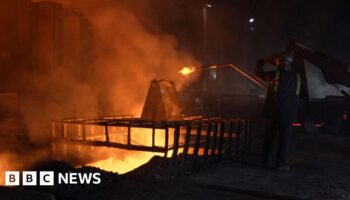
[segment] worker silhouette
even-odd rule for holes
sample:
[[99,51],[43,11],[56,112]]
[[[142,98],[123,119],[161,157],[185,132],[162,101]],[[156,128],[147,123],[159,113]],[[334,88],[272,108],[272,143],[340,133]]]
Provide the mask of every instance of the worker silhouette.
[[261,79],[269,83],[266,99],[263,111],[263,116],[266,120],[266,130],[264,138],[262,153],[264,164],[271,164],[271,160],[273,156],[274,140],[278,138],[277,145],[276,168],[281,171],[289,171],[288,157],[291,137],[293,132],[293,128],[292,124],[297,120],[299,103],[299,98],[301,90],[301,85],[302,83],[300,75],[295,71],[294,62],[294,58],[295,56],[293,51],[288,51],[274,59],[275,70],[266,72],[263,68],[265,64],[265,60],[259,60],[257,64],[256,75]]

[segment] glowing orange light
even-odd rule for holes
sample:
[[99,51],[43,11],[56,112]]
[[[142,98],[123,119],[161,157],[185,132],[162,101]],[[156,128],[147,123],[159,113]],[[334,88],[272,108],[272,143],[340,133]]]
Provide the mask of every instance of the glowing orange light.
[[143,152],[129,152],[125,151],[124,150],[123,157],[112,157],[92,163],[87,164],[86,166],[90,166],[99,168],[104,170],[109,171],[120,174],[123,174],[133,170],[148,162],[153,156],[161,156],[165,155],[161,153]]
[[190,74],[195,71],[195,68],[193,67],[183,67],[178,73],[182,75],[186,75]]
[[[137,168],[148,162],[152,157],[157,156],[164,156],[164,153],[133,151],[117,149],[110,149],[109,156],[105,159],[100,160],[96,162],[86,164],[86,166],[90,166],[99,168],[104,170],[109,171],[120,174],[124,174]],[[145,146],[152,146],[152,129],[146,128],[132,128],[131,143],[134,144],[141,144]],[[164,147],[165,143],[165,130],[155,129],[155,145],[159,147]],[[120,136],[122,135],[126,136],[127,132],[118,132],[118,134],[113,134],[113,130],[110,130],[110,142],[120,142],[127,137]],[[169,141],[171,145],[173,142],[173,136],[169,134]],[[169,157],[172,155],[172,151],[168,151],[167,157]],[[94,140],[98,139],[97,136],[95,136],[88,138]],[[108,151],[106,149],[106,154]],[[117,130],[121,131],[120,129]]]

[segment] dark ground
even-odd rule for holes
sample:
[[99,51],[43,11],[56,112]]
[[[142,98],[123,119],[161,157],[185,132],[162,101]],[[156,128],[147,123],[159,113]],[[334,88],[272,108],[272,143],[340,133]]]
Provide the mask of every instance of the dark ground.
[[57,185],[53,187],[21,188],[12,189],[0,188],[0,199],[13,199],[14,193],[18,199],[157,199],[237,199],[242,200],[265,199],[294,199],[343,200],[350,199],[350,139],[338,136],[322,134],[311,134],[299,133],[294,135],[290,159],[292,168],[290,172],[279,172],[261,165],[257,151],[250,156],[243,159],[210,164],[194,170],[190,162],[185,166],[179,163],[174,167],[170,167],[161,158],[155,157],[147,164],[129,173],[120,176],[90,167],[84,167],[80,169],[75,169],[69,165],[61,162],[52,162],[44,164],[37,168],[65,172],[69,171],[92,172],[98,171],[102,173],[102,184],[94,186],[90,185]]

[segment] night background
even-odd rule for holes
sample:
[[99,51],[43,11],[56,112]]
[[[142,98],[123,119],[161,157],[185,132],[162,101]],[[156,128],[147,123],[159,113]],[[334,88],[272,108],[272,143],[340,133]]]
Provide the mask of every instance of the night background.
[[[177,44],[176,48],[183,50],[191,54],[204,65],[211,64],[231,63],[246,68],[251,71],[257,59],[268,56],[275,52],[283,51],[289,39],[294,38],[313,49],[323,52],[345,63],[349,63],[348,53],[349,39],[349,2],[344,0],[331,1],[319,0],[297,1],[250,0],[246,1],[242,0],[221,0],[205,1],[195,0],[189,1],[149,0],[141,2],[130,1],[126,2],[120,1],[106,1],[99,3],[95,1],[86,2],[78,1],[64,1],[60,2],[75,11],[82,11],[85,18],[94,18],[98,12],[102,13],[108,9],[113,9],[118,3],[122,2],[138,21],[144,30],[151,34],[168,34],[176,40]],[[2,53],[2,57],[6,57],[7,48],[15,55],[22,55],[29,60],[33,45],[29,42],[36,37],[29,31],[31,24],[28,18],[31,12],[27,7],[28,1],[24,1],[15,8],[16,1],[2,4],[3,10],[2,26],[5,31],[1,39],[5,49]],[[21,13],[17,19],[10,17],[8,12],[15,13]],[[12,73],[12,70],[1,68],[6,71],[0,74]],[[92,50],[84,49],[88,52],[94,51],[96,47],[90,46]],[[27,32],[15,33],[15,31],[22,29]],[[254,22],[249,22],[250,18],[254,18]],[[92,34],[96,34],[96,30],[92,30]],[[11,23],[16,20],[18,25]],[[202,14],[205,9],[206,17]],[[13,63],[16,58],[11,58]],[[116,31],[115,37],[119,36]],[[2,80],[10,77],[6,76]]]
[[[284,50],[289,39],[294,38],[312,48],[321,51],[347,63],[349,62],[348,54],[349,38],[349,1],[297,1],[275,1],[271,0],[263,1],[240,1],[218,0],[208,2],[212,7],[206,7],[207,13],[207,33],[208,62],[213,64],[220,63],[233,63],[240,65],[244,64],[243,59],[244,40],[246,40],[247,56],[247,67],[251,67],[255,65],[255,61],[261,57],[267,56],[273,52],[278,52]],[[181,45],[185,48],[189,48],[197,57],[201,57],[201,53],[200,49],[203,37],[203,24],[202,1],[178,1],[174,2],[170,1],[153,2],[151,5],[154,10],[155,18],[160,21],[163,31],[176,35]],[[255,18],[254,23],[249,23],[249,18]]]

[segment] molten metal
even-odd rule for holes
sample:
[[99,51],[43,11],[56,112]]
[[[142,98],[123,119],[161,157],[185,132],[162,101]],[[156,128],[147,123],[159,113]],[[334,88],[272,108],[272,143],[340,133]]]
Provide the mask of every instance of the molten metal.
[[185,76],[186,75],[188,75],[194,72],[195,71],[195,67],[183,67],[178,73]]
[[109,171],[120,174],[124,174],[133,170],[148,162],[153,156],[160,156],[164,155],[162,153],[144,152],[132,152],[123,150],[122,149],[120,153],[124,156],[122,158],[118,157],[112,157],[92,163],[86,164],[86,166],[90,166],[99,168],[104,170]]

